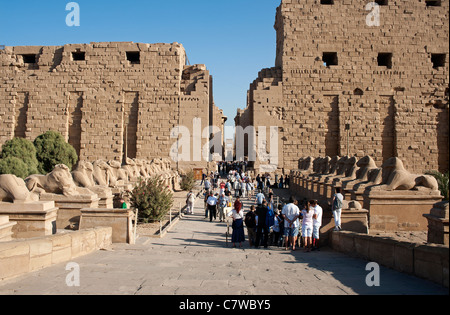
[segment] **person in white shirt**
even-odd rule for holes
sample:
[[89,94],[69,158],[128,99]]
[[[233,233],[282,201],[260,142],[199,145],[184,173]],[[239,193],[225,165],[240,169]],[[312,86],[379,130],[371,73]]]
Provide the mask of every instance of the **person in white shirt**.
[[262,193],[258,193],[256,196],[256,203],[257,205],[261,205],[262,203],[265,199],[265,195]]
[[314,212],[312,207],[311,206],[310,202],[307,202],[304,209],[302,211],[302,232],[303,242],[305,246],[305,251],[310,253],[312,245],[313,223],[313,218]]
[[312,206],[314,211],[313,220],[313,250],[319,250],[320,230],[322,223],[323,209],[318,204],[317,200],[312,200],[311,202],[310,200],[311,206]]
[[342,230],[341,223],[342,208],[342,204],[344,199],[344,197],[341,192],[341,188],[337,187],[339,188],[336,188],[336,193],[333,198],[332,205],[332,210],[335,222],[335,231],[339,231]]
[[285,248],[287,251],[290,243],[294,252],[295,250],[295,246],[296,242],[299,232],[299,223],[300,211],[298,207],[294,203],[295,201],[293,197],[291,197],[288,204],[283,207],[282,212],[282,216],[285,222],[284,229],[285,244]]
[[207,200],[207,206],[209,211],[210,221],[211,223],[212,221],[213,216],[216,221],[217,209],[217,205],[218,201],[216,197],[213,194],[213,192],[211,192],[210,195]]

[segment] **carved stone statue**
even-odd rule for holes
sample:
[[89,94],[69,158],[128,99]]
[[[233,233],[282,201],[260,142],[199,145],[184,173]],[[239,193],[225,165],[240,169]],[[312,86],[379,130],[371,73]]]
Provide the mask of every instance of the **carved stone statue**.
[[30,202],[39,200],[39,196],[30,192],[25,183],[23,179],[17,177],[14,175],[6,174],[4,175],[0,175],[0,202]]
[[371,188],[377,190],[385,190],[389,191],[398,190],[411,190],[418,187],[424,187],[428,188],[432,190],[438,190],[439,188],[437,181],[433,176],[425,175],[418,175],[412,174],[405,169],[403,163],[399,158],[394,157],[389,159],[383,164],[382,169],[382,185]]
[[101,160],[98,160],[93,163],[93,177],[96,184],[100,186],[113,187],[115,187],[117,183],[117,179],[114,175],[111,169],[111,168],[105,161]]
[[107,162],[110,167],[114,175],[117,179],[119,181],[121,180],[125,182],[123,183],[127,183],[129,179],[128,176],[128,174],[126,170],[122,168],[122,166],[119,161],[111,160]]
[[29,191],[37,193],[46,193],[61,194],[65,196],[77,196],[81,194],[85,194],[88,195],[93,193],[87,189],[84,189],[76,186],[69,168],[65,165],[61,164],[56,166],[52,172],[46,175],[33,175],[29,177],[25,180],[26,185]]
[[350,157],[346,162],[345,164],[344,173],[342,176],[334,178],[333,181],[334,184],[341,183],[345,181],[347,181],[352,180],[356,178],[356,174],[359,168],[357,165],[358,159],[355,157]]
[[358,161],[356,165],[359,168],[356,172],[356,178],[352,180],[343,182],[342,185],[343,188],[353,188],[353,186],[359,183],[364,182],[368,180],[370,171],[378,168],[375,163],[375,162],[372,157],[368,156],[365,156]]
[[95,181],[93,177],[93,170],[94,168],[91,162],[80,161],[76,169],[72,172],[72,176],[74,181],[76,185],[80,187],[87,188],[91,191],[96,194],[101,198],[108,197],[113,193],[109,187],[96,185]]

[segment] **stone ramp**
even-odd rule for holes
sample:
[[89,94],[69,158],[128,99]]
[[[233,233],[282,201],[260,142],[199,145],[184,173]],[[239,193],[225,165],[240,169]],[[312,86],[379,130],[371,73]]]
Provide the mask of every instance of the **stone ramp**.
[[[136,245],[115,245],[111,251],[100,251],[74,261],[80,265],[80,287],[70,287],[66,286],[66,278],[70,271],[65,270],[67,264],[62,264],[9,281],[0,283],[0,295],[11,294],[106,295],[232,295],[324,295],[421,294],[448,294],[448,290],[430,282],[381,267],[381,287],[366,287],[365,280],[368,273],[365,269],[368,262],[352,258],[325,248],[319,252],[305,253],[301,250],[294,252],[273,248],[256,250],[248,247],[247,241],[243,249],[226,248],[225,239],[226,223],[210,222],[204,218],[203,200],[197,200],[195,215],[184,217],[163,239],[140,238]],[[246,210],[251,203],[244,199]]]

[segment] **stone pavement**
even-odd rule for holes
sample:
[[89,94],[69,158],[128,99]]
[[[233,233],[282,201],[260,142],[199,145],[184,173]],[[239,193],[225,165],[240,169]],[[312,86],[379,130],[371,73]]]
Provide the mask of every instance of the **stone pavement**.
[[[448,294],[448,290],[430,282],[381,267],[381,287],[368,287],[365,282],[367,274],[366,267],[368,262],[346,256],[325,248],[318,252],[306,253],[301,250],[294,252],[272,247],[268,249],[249,249],[248,244],[242,249],[227,248],[225,242],[226,224],[204,220],[203,200],[198,200],[195,215],[185,217],[162,239],[140,238],[136,245],[114,245],[112,251],[100,251],[75,260],[80,267],[80,287],[70,287],[66,286],[66,278],[70,271],[66,271],[66,264],[61,264],[11,280],[0,283],[0,295],[99,295],[251,295],[376,295],[381,294],[385,295]],[[248,210],[249,201],[244,203]]]

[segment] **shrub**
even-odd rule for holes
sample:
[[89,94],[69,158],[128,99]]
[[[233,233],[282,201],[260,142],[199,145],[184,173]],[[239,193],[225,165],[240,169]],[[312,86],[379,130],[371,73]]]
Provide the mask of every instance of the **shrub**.
[[189,171],[186,175],[182,176],[182,178],[180,186],[182,190],[186,191],[190,191],[194,188],[195,184],[195,175],[193,171]]
[[145,179],[140,178],[138,183],[131,193],[131,206],[139,210],[139,219],[145,223],[162,220],[172,207],[174,201],[172,193],[168,187],[164,185],[163,181],[157,177],[153,177]]
[[[34,174],[38,174],[38,162],[36,156],[36,150],[32,142],[28,140],[21,138],[15,138],[8,141],[3,145],[2,151],[0,154],[0,159],[5,159],[9,157],[13,157],[18,159],[24,163],[26,171],[23,170],[23,165],[17,166],[16,171],[20,170],[20,174],[26,173],[25,177]],[[10,164],[14,161],[10,159],[6,164],[6,162],[2,163],[4,168],[8,164],[8,167],[3,169],[4,172],[14,166]],[[15,175],[19,177],[25,178],[16,174]]]
[[34,144],[36,150],[36,154],[38,162],[38,171],[42,174],[46,174],[52,171],[56,165],[63,164],[67,165],[71,169],[77,163],[78,157],[74,148],[66,142],[60,133],[53,131],[49,131],[42,135],[41,135],[35,139]]
[[5,174],[11,174],[23,179],[24,179],[30,175],[28,166],[21,159],[11,156],[10,156],[3,159],[0,159],[0,175]]
[[449,200],[449,172],[448,172],[444,174],[437,171],[430,171],[425,174],[435,177],[438,183],[441,193],[445,200]]

